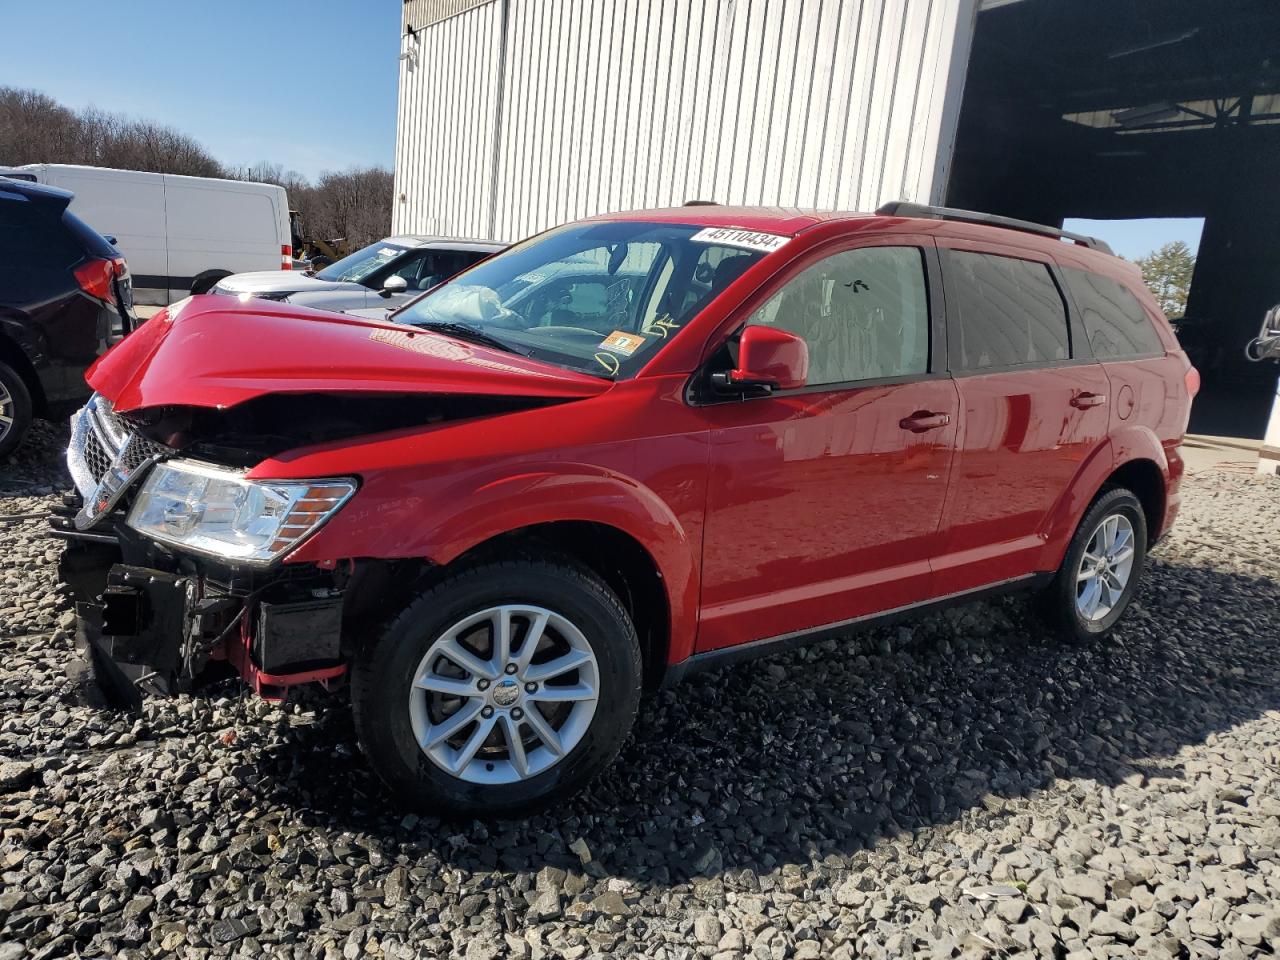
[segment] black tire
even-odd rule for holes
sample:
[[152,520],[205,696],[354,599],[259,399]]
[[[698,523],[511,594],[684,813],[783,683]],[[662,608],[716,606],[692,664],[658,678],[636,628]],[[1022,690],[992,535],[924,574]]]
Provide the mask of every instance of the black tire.
[[197,276],[193,281],[190,289],[191,295],[198,295],[208,293],[219,281],[233,275],[226,271],[208,271]]
[[[1063,561],[1052,582],[1039,597],[1040,610],[1048,626],[1063,639],[1075,643],[1085,643],[1109,634],[1123,614],[1135,594],[1145,568],[1148,535],[1145,515],[1141,503],[1132,492],[1125,488],[1111,487],[1100,493],[1085,513],[1066,551]],[[1134,533],[1133,564],[1119,599],[1105,616],[1095,620],[1085,618],[1077,608],[1078,578],[1082,558],[1094,534],[1104,519],[1114,514],[1122,514],[1128,521]]]
[[0,362],[0,401],[0,422],[0,459],[6,458],[21,442],[31,424],[33,416],[33,407],[30,392],[24,380],[18,372],[6,364]]
[[[527,561],[496,562],[464,569],[441,580],[407,606],[375,642],[362,651],[353,667],[352,700],[357,737],[372,767],[402,804],[436,815],[503,818],[531,814],[581,789],[613,761],[632,728],[640,697],[642,671],[639,645],[633,623],[618,599],[597,576],[571,562]],[[409,698],[417,666],[440,635],[469,615],[494,606],[514,603],[532,604],[555,612],[573,623],[589,643],[598,669],[598,694],[594,715],[577,745],[550,768],[525,780],[499,785],[471,783],[455,777],[433,762],[419,746],[410,721]]]

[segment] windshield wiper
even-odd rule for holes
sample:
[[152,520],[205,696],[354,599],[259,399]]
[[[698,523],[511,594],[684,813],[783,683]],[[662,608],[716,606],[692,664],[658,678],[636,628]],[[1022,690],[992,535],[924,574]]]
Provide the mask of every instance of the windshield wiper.
[[488,334],[476,327],[463,323],[443,321],[438,321],[411,325],[419,328],[443,333],[458,339],[482,345],[528,357],[528,353],[521,351],[499,339]]

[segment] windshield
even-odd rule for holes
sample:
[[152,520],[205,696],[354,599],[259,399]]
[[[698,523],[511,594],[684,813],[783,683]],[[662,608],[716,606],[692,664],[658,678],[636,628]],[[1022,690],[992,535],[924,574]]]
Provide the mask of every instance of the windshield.
[[659,348],[764,253],[719,242],[728,232],[686,225],[617,221],[573,224],[539,236],[487,260],[406,307],[393,318],[398,322],[426,328],[438,326],[460,336],[468,327],[512,351],[601,377],[618,378],[634,374]]
[[388,242],[379,242],[368,246],[334,263],[314,275],[318,278],[327,281],[344,282],[360,282],[405,252],[408,248]]

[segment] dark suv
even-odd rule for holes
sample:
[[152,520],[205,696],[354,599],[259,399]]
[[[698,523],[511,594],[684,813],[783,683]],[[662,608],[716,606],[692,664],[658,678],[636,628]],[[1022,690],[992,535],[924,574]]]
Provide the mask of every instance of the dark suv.
[[74,194],[0,175],[0,458],[14,450],[35,416],[55,416],[89,394],[83,373],[106,346],[136,325],[132,309],[132,285],[125,260],[107,240],[66,209]]

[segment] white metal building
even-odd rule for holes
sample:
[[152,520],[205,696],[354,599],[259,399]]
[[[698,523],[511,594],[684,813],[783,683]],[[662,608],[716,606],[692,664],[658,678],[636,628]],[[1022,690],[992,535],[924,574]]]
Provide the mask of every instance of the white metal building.
[[941,202],[954,138],[976,0],[409,0],[404,5],[393,231],[517,239],[562,221],[609,210],[672,205],[696,198],[731,203],[869,209],[890,198]]
[[1262,438],[1274,390],[1274,375],[1243,360],[1243,346],[1280,298],[1280,102],[1280,4],[1271,0],[405,0],[402,18],[394,230],[515,240],[563,221],[605,211],[680,204],[689,201],[871,210],[893,198],[946,204],[1055,224],[1066,218],[1203,217],[1204,230],[1187,309],[1198,344],[1183,336],[1206,381],[1191,420],[1195,431]]

